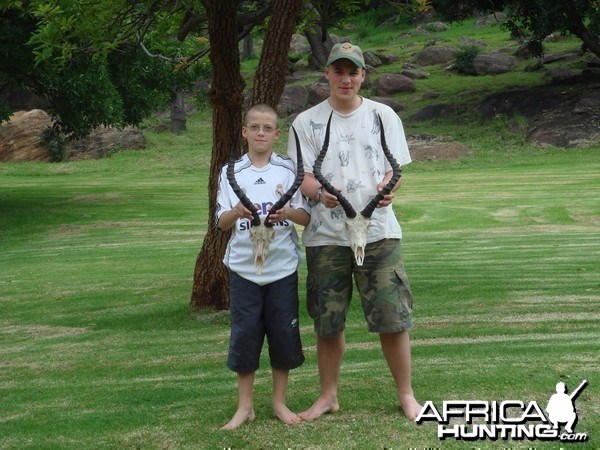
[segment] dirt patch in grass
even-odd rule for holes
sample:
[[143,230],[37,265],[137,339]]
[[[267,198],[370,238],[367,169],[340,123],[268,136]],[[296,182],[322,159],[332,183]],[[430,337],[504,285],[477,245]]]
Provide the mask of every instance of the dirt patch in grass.
[[25,335],[30,338],[43,339],[47,339],[77,335],[88,332],[88,328],[76,327],[68,327],[39,325],[13,325],[7,322],[0,322],[0,335],[17,335],[21,337]]
[[100,223],[88,225],[73,226],[71,225],[63,226],[54,231],[54,232],[67,234],[82,231],[96,229],[116,228],[131,227],[144,227],[149,225],[143,222],[104,222]]
[[575,214],[571,214],[571,218],[579,222],[588,223],[593,225],[597,227],[600,227],[600,216],[595,215],[591,215],[587,216],[588,215]]
[[74,203],[87,203],[100,202],[108,200],[112,200],[125,197],[121,193],[117,192],[110,192],[112,193],[94,194],[87,194],[78,196],[73,198],[72,201]]
[[596,339],[597,335],[593,333],[562,333],[558,334],[548,333],[540,334],[501,335],[465,337],[447,338],[449,337],[439,338],[413,339],[411,343],[413,346],[428,345],[466,344],[483,344],[509,342],[517,342],[522,343],[527,341],[531,347],[531,341],[541,341],[545,342],[552,341],[567,341],[571,344],[576,341],[587,342],[591,339]]

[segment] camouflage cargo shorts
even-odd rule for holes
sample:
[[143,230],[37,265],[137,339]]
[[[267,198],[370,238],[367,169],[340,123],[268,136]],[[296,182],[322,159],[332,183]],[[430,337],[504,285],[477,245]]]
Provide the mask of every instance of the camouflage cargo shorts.
[[332,337],[344,331],[347,314],[351,301],[353,286],[353,278],[361,298],[363,312],[370,332],[387,333],[404,331],[413,327],[412,314],[413,297],[403,263],[400,239],[385,239],[366,246],[364,262],[363,266],[357,266],[351,248],[339,246],[306,247],[308,272],[307,283],[307,309],[314,321],[315,331],[322,337]]

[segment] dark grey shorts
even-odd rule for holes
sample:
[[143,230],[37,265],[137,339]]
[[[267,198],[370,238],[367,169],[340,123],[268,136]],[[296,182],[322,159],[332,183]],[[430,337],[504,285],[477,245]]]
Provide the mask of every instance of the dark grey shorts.
[[315,330],[321,337],[334,337],[345,329],[346,316],[351,302],[353,286],[353,278],[361,297],[363,311],[369,331],[381,333],[399,332],[410,329],[413,325],[412,316],[413,297],[403,263],[400,243],[400,239],[387,239],[366,245],[364,262],[363,266],[357,266],[351,248],[341,246],[306,247],[308,273],[307,282],[307,309],[314,322]]
[[304,362],[299,327],[298,273],[296,272],[278,281],[262,286],[247,280],[232,271],[230,277],[230,301],[231,335],[227,365],[231,370],[241,373],[255,372],[258,368],[260,356],[265,336],[267,337],[271,366],[276,369],[289,370],[300,366]]

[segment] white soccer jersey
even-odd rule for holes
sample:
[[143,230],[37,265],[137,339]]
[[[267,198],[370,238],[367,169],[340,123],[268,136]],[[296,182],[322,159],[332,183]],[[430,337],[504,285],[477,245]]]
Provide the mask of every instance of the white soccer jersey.
[[[298,242],[298,235],[292,221],[288,220],[274,224],[275,237],[269,248],[269,253],[264,265],[261,275],[256,275],[250,233],[251,222],[246,219],[240,219],[235,224],[231,238],[228,243],[223,261],[228,268],[245,278],[262,286],[288,276],[297,270],[302,256]],[[270,208],[293,184],[296,176],[294,163],[290,159],[272,152],[269,164],[261,168],[254,167],[248,155],[244,155],[235,164],[235,176],[237,183],[255,205],[263,222]],[[224,212],[232,209],[239,201],[227,179],[227,166],[224,166],[220,175],[216,217],[217,222]],[[311,212],[299,189],[288,203],[291,207]]]
[[[305,171],[313,174],[313,166],[323,146],[329,116],[333,112],[330,133],[329,148],[321,167],[322,175],[347,198],[358,214],[377,193],[377,186],[391,168],[381,148],[378,115],[382,118],[387,146],[400,166],[408,164],[411,160],[401,120],[389,106],[363,98],[361,106],[348,115],[343,115],[333,110],[327,100],[298,115],[293,124],[299,135]],[[346,216],[341,206],[328,210],[321,202],[311,209],[310,223],[305,227],[302,237],[305,246],[335,245],[349,246],[345,224]],[[402,238],[401,228],[391,207],[377,208],[373,213],[367,239],[368,243],[387,238]],[[288,144],[288,154],[295,161],[296,145],[291,132]]]

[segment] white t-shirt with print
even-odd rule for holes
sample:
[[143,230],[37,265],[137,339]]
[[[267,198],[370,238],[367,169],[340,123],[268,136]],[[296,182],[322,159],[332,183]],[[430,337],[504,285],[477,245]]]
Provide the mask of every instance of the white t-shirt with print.
[[[236,221],[232,235],[227,246],[223,261],[228,268],[244,278],[261,285],[265,285],[283,278],[295,272],[301,260],[302,255],[298,243],[298,235],[293,222],[288,220],[274,224],[275,236],[269,247],[269,253],[264,265],[261,275],[256,275],[250,233],[251,222],[245,218]],[[294,162],[283,155],[272,153],[269,165],[259,168],[253,166],[247,153],[235,163],[235,176],[237,183],[255,205],[263,222],[270,208],[294,183],[296,175]],[[227,166],[224,166],[220,174],[216,216],[217,223],[224,211],[231,210],[239,201],[227,179]],[[298,188],[289,203],[291,207],[304,210],[310,213],[310,208]]]
[[[389,106],[362,97],[362,105],[347,116],[334,111],[327,100],[299,114],[292,125],[298,133],[306,172],[314,174],[313,167],[325,140],[327,122],[333,110],[328,150],[321,167],[321,174],[347,198],[358,214],[377,193],[377,187],[391,167],[382,150],[380,139],[380,127],[377,115],[381,115],[386,143],[399,166],[407,165],[411,160],[401,120]],[[349,246],[345,223],[346,217],[341,205],[333,209],[326,208],[321,202],[312,208],[310,223],[305,227],[302,237],[305,246],[335,245]],[[403,233],[391,206],[383,208],[376,208],[372,216],[367,238],[368,243],[388,238],[401,238]],[[295,161],[296,145],[293,132],[289,131],[288,154]]]

